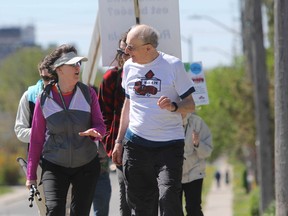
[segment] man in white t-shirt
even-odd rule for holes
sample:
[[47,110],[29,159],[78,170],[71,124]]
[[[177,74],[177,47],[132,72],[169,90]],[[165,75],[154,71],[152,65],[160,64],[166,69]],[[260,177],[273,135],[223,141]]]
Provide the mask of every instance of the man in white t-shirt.
[[184,133],[181,114],[189,113],[194,111],[195,105],[191,94],[195,91],[192,80],[188,78],[183,64],[178,58],[164,53],[157,50],[159,34],[154,28],[146,25],[137,25],[132,27],[127,36],[125,52],[129,54],[131,58],[124,63],[122,83],[126,96],[121,115],[119,133],[115,142],[115,146],[112,155],[113,162],[117,165],[123,164],[123,171],[126,181],[128,202],[132,211],[132,215],[143,216],[158,216],[158,199],[159,201],[161,215],[172,216],[178,216],[182,215],[182,209],[179,197],[181,189],[181,183],[184,147]]

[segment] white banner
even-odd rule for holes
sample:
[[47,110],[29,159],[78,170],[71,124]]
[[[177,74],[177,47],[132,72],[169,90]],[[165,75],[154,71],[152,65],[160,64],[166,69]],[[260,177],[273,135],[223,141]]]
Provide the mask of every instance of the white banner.
[[139,15],[140,24],[147,24],[159,31],[160,35],[158,50],[175,56],[181,59],[181,50],[179,14],[179,4],[178,0],[137,0],[139,1],[131,0],[99,0],[99,9],[98,7],[100,22],[101,43],[102,49],[102,62],[103,66],[110,66],[116,54],[116,50],[118,47],[118,42],[124,32],[125,32],[132,26],[136,24],[136,20],[134,2],[139,2],[139,9],[140,17]]

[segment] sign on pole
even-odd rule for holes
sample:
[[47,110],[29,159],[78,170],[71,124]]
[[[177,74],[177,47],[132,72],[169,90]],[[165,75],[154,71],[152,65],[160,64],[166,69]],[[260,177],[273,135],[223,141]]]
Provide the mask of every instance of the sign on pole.
[[200,105],[205,105],[209,104],[209,100],[207,88],[206,84],[205,75],[203,71],[202,62],[193,62],[192,64],[188,63],[185,63],[185,68],[188,73],[188,76],[193,80],[195,89],[196,91],[192,94],[194,101],[197,106]]
[[99,69],[99,65],[101,54],[101,41],[99,25],[99,14],[96,19],[95,24],[92,35],[91,43],[90,44],[88,56],[88,60],[85,64],[85,66],[82,73],[82,82],[89,85],[93,86],[96,78],[98,67]]

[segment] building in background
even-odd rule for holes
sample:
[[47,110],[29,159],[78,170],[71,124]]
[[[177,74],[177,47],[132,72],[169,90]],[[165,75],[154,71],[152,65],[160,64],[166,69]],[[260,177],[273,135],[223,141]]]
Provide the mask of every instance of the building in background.
[[0,60],[4,58],[10,54],[16,51],[18,48],[35,46],[35,29],[33,25],[28,25],[30,26],[22,27],[8,27],[0,28]]

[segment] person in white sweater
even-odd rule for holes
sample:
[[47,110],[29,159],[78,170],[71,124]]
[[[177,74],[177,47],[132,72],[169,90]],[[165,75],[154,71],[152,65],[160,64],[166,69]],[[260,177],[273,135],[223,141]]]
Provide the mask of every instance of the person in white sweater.
[[[36,85],[29,86],[27,90],[23,94],[19,102],[15,123],[14,130],[18,140],[22,142],[27,144],[27,154],[29,150],[29,146],[31,131],[31,127],[36,99],[40,95],[44,88],[54,77],[49,74],[48,69],[49,60],[47,56],[41,60],[38,65],[38,71],[41,79],[37,81]],[[39,211],[38,212],[40,216],[46,215],[45,199],[42,185],[38,185],[37,189],[40,193],[42,201],[35,199]],[[39,177],[41,174],[41,167],[39,166],[37,170]]]
[[210,131],[207,125],[202,118],[194,113],[188,113],[183,119],[183,125],[185,132],[185,138],[184,157],[182,179],[182,192],[180,198],[182,202],[183,193],[185,196],[185,208],[188,216],[203,216],[201,204],[202,200],[201,201],[203,179],[205,176],[206,160],[211,154],[213,149],[212,140],[212,136]]
[[49,74],[48,69],[49,60],[47,56],[41,60],[38,65],[38,71],[41,79],[38,80],[36,84],[28,87],[28,88],[23,94],[19,102],[16,118],[15,123],[14,130],[18,140],[24,143],[29,143],[30,141],[31,127],[34,109],[36,100],[39,95],[40,95],[44,88],[54,77]]

